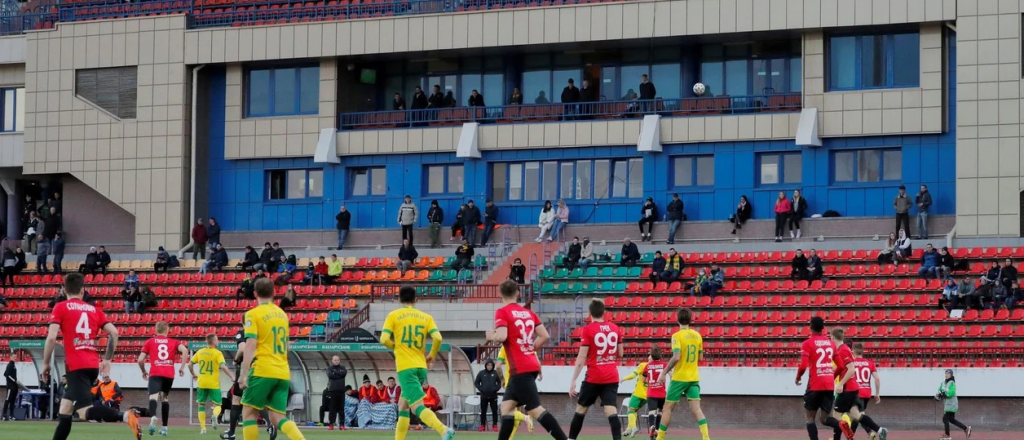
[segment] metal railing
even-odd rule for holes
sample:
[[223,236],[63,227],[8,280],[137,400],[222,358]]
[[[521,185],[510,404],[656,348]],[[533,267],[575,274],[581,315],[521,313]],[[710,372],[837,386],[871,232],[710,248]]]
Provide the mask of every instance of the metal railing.
[[603,101],[590,103],[556,104],[533,104],[475,107],[458,107],[430,109],[344,113],[339,116],[340,129],[371,129],[458,125],[468,122],[499,123],[559,121],[629,118],[637,118],[649,114],[658,114],[664,116],[690,116],[757,113],[762,112],[798,111],[802,108],[801,93],[781,93],[775,94],[744,96],[693,97],[689,98],[616,101]]
[[44,0],[22,4],[11,0],[2,0],[0,4],[0,35],[13,35],[32,30],[51,28],[58,19],[56,2],[52,0]]
[[[391,302],[396,300],[400,288],[408,285],[417,289],[417,297],[422,298],[439,298],[445,302],[461,302],[468,300],[479,302],[499,302],[501,297],[499,284],[489,284],[417,283],[415,284],[375,284],[371,286],[370,298],[371,302]],[[519,284],[521,303],[530,303],[533,299],[533,284]]]
[[350,329],[358,327],[369,320],[369,313],[370,305],[366,304],[358,311],[351,315],[349,319],[333,334],[328,339],[328,341],[335,342],[341,334]]

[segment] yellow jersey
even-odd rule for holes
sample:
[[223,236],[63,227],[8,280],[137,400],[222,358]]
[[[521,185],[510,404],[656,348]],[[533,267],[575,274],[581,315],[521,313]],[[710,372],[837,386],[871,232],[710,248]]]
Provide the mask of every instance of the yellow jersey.
[[385,320],[382,330],[382,338],[393,338],[397,372],[412,369],[427,369],[425,352],[426,348],[426,338],[429,334],[434,340],[434,344],[440,345],[441,336],[432,316],[411,306],[404,306],[389,313]]
[[647,384],[644,375],[648,362],[641,362],[636,368],[627,378],[636,377],[636,384],[632,393],[632,395],[643,400],[647,398]]
[[290,380],[290,372],[288,363],[289,335],[289,322],[287,314],[274,303],[263,303],[245,313],[244,332],[246,339],[255,339],[257,344],[254,358],[251,367],[251,374],[257,377]]
[[671,347],[674,354],[678,353],[680,358],[674,369],[672,380],[679,382],[699,382],[698,364],[703,351],[703,345],[702,336],[696,331],[690,328],[678,330],[672,337]]
[[211,347],[206,347],[196,352],[191,359],[191,364],[198,364],[198,388],[207,389],[220,389],[220,378],[219,378],[221,366],[226,363],[224,356],[218,349]]
[[[507,386],[509,379],[509,367],[506,361],[506,354],[504,346],[502,346],[499,352],[498,356],[498,360],[502,365],[502,370],[503,386]],[[540,362],[539,353],[535,353],[535,355]]]

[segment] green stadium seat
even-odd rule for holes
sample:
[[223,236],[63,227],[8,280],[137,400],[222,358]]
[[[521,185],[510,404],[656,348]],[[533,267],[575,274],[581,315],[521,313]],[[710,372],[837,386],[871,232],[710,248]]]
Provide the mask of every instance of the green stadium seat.
[[569,291],[572,293],[577,294],[584,293],[585,291],[586,283],[577,281],[570,287]]
[[568,269],[564,268],[558,268],[554,274],[554,278],[567,278],[569,275]]
[[559,294],[564,294],[568,292],[568,285],[565,283],[557,283],[554,287],[554,292],[552,293]]
[[449,256],[445,261],[444,265],[447,266],[451,266],[451,264],[455,261],[456,257],[454,256]]
[[615,281],[613,287],[613,291],[618,292],[623,292],[626,290],[627,284],[625,281]]
[[310,335],[312,337],[321,337],[326,335],[326,331],[325,326],[321,325],[316,325],[312,327]]
[[590,266],[592,267],[588,267],[584,275],[587,278],[595,278],[599,276],[599,269],[596,267]]
[[561,255],[556,255],[553,260],[553,265],[556,266],[560,266],[564,265],[564,262],[565,256],[560,254]]
[[545,282],[544,284],[543,282],[541,289],[541,293],[552,293],[554,290],[554,284],[550,282]]
[[553,278],[554,276],[554,269],[552,268],[545,268],[541,273],[541,279],[546,279]]
[[641,255],[640,263],[653,263],[654,257],[654,253],[645,253]]
[[599,291],[607,292],[613,290],[613,282],[609,281],[605,281],[600,284]]
[[617,267],[619,268],[615,268],[614,275],[615,277],[624,278],[629,276],[629,268],[627,267]]
[[433,271],[432,271],[428,279],[428,281],[434,282],[439,281],[441,281],[444,277],[445,270],[435,270]]
[[609,278],[614,277],[614,274],[615,268],[611,267],[605,267],[601,269],[600,273],[600,277],[605,278]]
[[568,277],[572,279],[577,279],[582,277],[583,273],[582,269],[578,268],[577,268],[570,272]]
[[454,281],[457,279],[458,275],[457,271],[453,270],[447,270],[442,278],[442,281]]
[[478,266],[483,267],[487,267],[488,265],[487,257],[484,255],[477,255],[475,259],[475,265]]
[[628,271],[628,276],[632,278],[640,277],[642,273],[643,269],[642,267],[630,267]]
[[597,292],[599,289],[599,283],[595,281],[592,281],[587,283],[585,288],[586,292],[590,293]]
[[340,312],[336,311],[333,311],[328,313],[327,319],[327,323],[340,323],[342,318]]
[[613,254],[611,259],[610,263],[615,264],[620,264],[621,260],[621,254]]

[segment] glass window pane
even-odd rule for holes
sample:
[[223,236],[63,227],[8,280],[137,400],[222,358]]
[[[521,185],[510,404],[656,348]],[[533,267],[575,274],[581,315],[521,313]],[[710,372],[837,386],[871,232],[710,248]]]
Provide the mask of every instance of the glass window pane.
[[319,110],[319,67],[306,67],[300,69],[300,107],[299,111],[304,114],[316,114]]
[[352,196],[364,196],[368,195],[369,181],[368,171],[365,169],[352,170],[353,179],[352,177]]
[[648,66],[643,65],[641,66],[622,66],[620,69],[620,88],[618,94],[620,100],[631,100],[639,97],[639,85],[641,82],[641,75],[648,74]]
[[609,100],[613,100],[618,97],[616,92],[617,88],[616,73],[617,67],[603,67],[601,70],[601,76],[600,83],[598,86],[598,91],[600,95],[599,100],[605,101]]
[[873,35],[861,37],[861,59],[862,87],[881,87],[886,86],[885,36],[881,35]]
[[323,197],[323,170],[310,170],[308,173],[308,197]]
[[834,154],[834,178],[836,182],[848,182],[853,181],[854,159],[855,152],[838,152]]
[[503,201],[507,200],[508,182],[508,164],[495,164],[493,167],[492,199],[496,201]]
[[789,61],[789,87],[788,92],[802,92],[802,58],[791,58]]
[[24,131],[25,123],[25,109],[26,105],[25,94],[25,88],[18,88],[16,92],[15,127],[15,131]]
[[268,199],[273,200],[283,199],[286,197],[285,190],[286,186],[285,177],[285,171],[272,171],[269,173],[268,192]]
[[883,180],[892,181],[897,181],[902,180],[902,150],[883,150]]
[[919,85],[920,73],[919,33],[911,33],[909,34],[898,34],[893,37],[894,42],[893,67],[893,85],[903,87]]
[[726,94],[733,96],[741,96],[748,95],[748,88],[749,84],[748,75],[748,60],[730,60],[725,63],[726,75]]
[[524,200],[539,200],[540,194],[540,162],[525,162],[524,183]]
[[783,169],[784,175],[783,179],[784,183],[802,183],[802,154],[787,154],[783,156]]
[[297,110],[296,93],[297,69],[278,69],[273,72],[274,94],[274,106],[273,110],[274,114],[279,115],[295,114]]
[[688,157],[678,157],[673,159],[674,186],[680,187],[687,186],[691,186],[693,183],[692,168],[693,167],[692,158]]
[[530,72],[524,72],[522,77],[523,85],[522,91],[524,100],[524,103],[543,104],[549,104],[551,101],[551,79],[550,71],[534,71]]
[[[554,94],[551,100],[553,102],[561,102],[561,92],[568,84],[568,79],[573,79],[575,87],[579,88],[582,84],[582,78],[579,69],[564,69],[562,70],[555,70],[552,74],[552,91]],[[531,95],[523,95],[528,98]]]
[[855,60],[856,54],[856,37],[835,37],[830,39],[829,69],[830,77],[830,88],[837,89],[850,88],[854,88],[856,84]]
[[371,170],[370,180],[371,184],[371,195],[385,195],[387,190],[386,173],[386,168],[375,168]]
[[558,179],[557,175],[558,171],[558,162],[543,162],[543,182],[542,200],[557,200],[559,192],[558,191]]
[[576,161],[576,191],[575,198],[580,199],[591,199],[591,161]]
[[427,177],[428,181],[427,185],[429,194],[437,194],[444,193],[444,166],[430,166],[427,170]]
[[706,93],[702,96],[712,96],[724,94],[724,63],[720,61],[706,62],[701,64],[701,76],[700,80],[706,87]]
[[481,91],[482,87],[481,76],[480,74],[463,74],[461,77],[461,91],[459,95],[461,102],[457,102],[459,106],[469,106],[469,99],[471,95],[471,91],[475,89],[482,93]]
[[678,99],[682,97],[681,90],[681,69],[679,64],[662,64],[653,66],[652,65],[650,81],[655,84],[657,92],[657,97],[668,99]]
[[509,164],[509,200],[522,200],[523,184],[522,180],[523,168],[523,164]]
[[573,170],[574,167],[572,162],[567,162],[560,165],[561,170],[560,181],[560,198],[567,199],[575,198],[575,190]]
[[858,152],[857,177],[857,182],[878,182],[880,178],[880,152],[877,150],[863,150]]
[[448,167],[448,182],[447,193],[462,193],[464,188],[464,169],[462,165],[453,165]]
[[697,183],[698,186],[714,186],[714,156],[701,156],[696,159]]
[[270,70],[254,70],[249,73],[248,91],[249,91],[247,98],[248,110],[249,115],[266,115],[270,113]]
[[593,194],[595,199],[603,199],[609,197],[610,179],[609,170],[610,164],[608,160],[598,160],[594,162],[594,192]]
[[628,160],[629,169],[628,182],[629,180],[628,196],[632,198],[639,198],[643,196],[643,159],[637,158]]
[[615,161],[614,164],[612,179],[612,197],[626,197],[627,193],[627,167],[628,165],[626,161]]
[[761,155],[760,164],[760,183],[766,185],[779,183],[779,155],[773,154]]
[[483,87],[480,93],[485,95],[485,103],[492,105],[498,105],[502,103],[505,98],[503,78],[503,74],[485,74],[483,77]]
[[4,89],[3,94],[0,98],[3,102],[4,106],[3,111],[3,118],[2,125],[0,125],[0,131],[13,131],[15,123],[15,89]]
[[298,199],[305,198],[306,188],[306,170],[287,170],[287,199]]
[[[772,86],[770,74],[770,68],[771,60],[767,59],[754,59],[752,62],[753,73],[752,82],[752,93],[756,95],[767,94]],[[781,92],[781,90],[776,90],[776,92]]]

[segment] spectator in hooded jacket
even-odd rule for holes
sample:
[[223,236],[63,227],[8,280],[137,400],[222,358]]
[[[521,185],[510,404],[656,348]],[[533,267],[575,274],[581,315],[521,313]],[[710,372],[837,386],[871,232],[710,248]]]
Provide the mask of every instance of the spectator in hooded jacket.
[[253,266],[253,270],[264,271],[271,272],[273,253],[270,242],[265,242],[263,249],[260,254],[258,263]]
[[471,244],[476,243],[476,238],[477,228],[482,222],[481,212],[472,199],[467,202],[465,210],[463,214],[461,223],[464,237]]
[[1009,290],[1013,283],[1017,282],[1018,276],[1018,272],[1015,266],[1013,266],[1011,258],[1006,258],[1000,273],[1000,282],[1004,288],[1004,289]]
[[948,311],[958,308],[961,301],[962,296],[959,292],[959,286],[957,282],[953,277],[947,278],[939,299],[939,304],[940,308],[944,308]]
[[336,223],[336,228],[338,232],[338,246],[335,250],[342,250],[346,240],[350,227],[351,213],[347,211],[346,207],[343,204],[340,208],[339,213],[335,215]]
[[480,246],[486,246],[487,243],[497,224],[499,212],[499,208],[494,203],[492,199],[487,199],[485,203],[485,207],[483,215],[483,220],[484,228]]
[[495,369],[495,364],[493,360],[488,360],[485,364],[485,369],[480,371],[477,376],[474,383],[476,389],[479,393],[481,398],[480,411],[480,432],[486,431],[487,419],[487,408],[490,407],[492,415],[492,421],[494,429],[497,430],[499,425],[497,400],[498,396],[498,392],[502,387],[502,382],[498,373]]
[[328,281],[329,273],[329,267],[324,256],[319,256],[318,261],[315,266],[315,273],[322,284]]
[[162,268],[166,274],[170,260],[170,256],[163,246],[159,246],[158,249],[154,264],[154,273],[159,272]]
[[271,258],[272,270],[280,266],[282,261],[285,261],[286,257],[285,251],[281,248],[278,242],[274,242],[272,245]]
[[452,262],[451,267],[453,270],[460,271],[464,269],[473,269],[473,258],[475,254],[474,248],[466,238],[463,238],[462,243],[456,250],[455,255],[456,259]]
[[514,281],[519,284],[525,284],[525,280],[526,268],[523,264],[521,258],[516,258],[510,268],[510,273],[508,278]]
[[898,233],[896,249],[894,256],[894,262],[897,263],[907,260],[911,257],[913,250],[911,241],[905,230],[900,229]]
[[246,245],[243,260],[236,264],[241,270],[246,271],[252,270],[260,261],[259,256],[255,250],[252,246]]
[[[648,197],[641,209],[641,218],[638,223],[641,235],[641,241],[652,241],[651,235],[652,235],[654,224],[658,217],[658,209],[652,198]],[[644,231],[644,226],[646,223],[648,227],[646,234]]]
[[431,109],[438,109],[443,107],[444,96],[439,85],[434,85],[432,91],[431,95],[427,99],[427,104],[426,108]]
[[393,111],[399,111],[406,110],[406,102],[399,92],[395,92],[393,99]]
[[[538,226],[540,231],[538,236],[535,240],[535,242],[542,242],[544,239],[544,235],[551,231],[554,225],[556,217],[556,213],[553,208],[552,204],[549,200],[544,202],[544,205],[538,217]],[[552,242],[553,234],[549,234],[547,240]]]
[[580,101],[580,91],[574,84],[574,80],[570,78],[567,85],[563,90],[561,94],[561,102],[565,104],[564,112],[566,115],[565,120],[572,120],[578,112],[576,104]]
[[640,260],[641,256],[635,243],[632,243],[629,238],[625,238],[620,253],[620,266],[629,267],[635,266]]
[[23,226],[25,230],[24,237],[24,241],[29,252],[29,253],[36,252],[36,238],[41,233],[40,220],[36,212],[32,210],[29,214],[29,221]]
[[197,260],[200,258],[205,259],[206,257],[205,252],[208,239],[206,227],[204,226],[202,218],[198,218],[195,225],[193,227],[191,233],[191,237],[193,241],[193,260]]
[[[86,255],[84,263],[80,265],[79,272],[86,274],[93,274],[100,269],[100,261],[98,252],[96,247],[90,247],[90,251]],[[5,276],[9,272],[7,262],[13,258],[13,251],[8,259],[8,255],[9,249],[4,249],[4,272]]]
[[437,199],[431,201],[431,204],[427,214],[428,228],[431,248],[436,248],[440,247],[439,237],[441,226],[444,220],[444,210],[439,205],[439,203]]
[[402,276],[411,268],[418,257],[418,253],[410,240],[406,239],[403,243],[398,252],[398,261],[396,262],[397,270],[399,270]]
[[428,108],[428,99],[426,95],[420,87],[416,86],[413,94],[411,108],[413,110],[420,110]]
[[724,286],[725,279],[724,276],[724,271],[719,268],[716,264],[712,264],[707,277],[701,284],[700,289],[701,294],[708,295],[713,301],[716,292]]
[[577,267],[581,257],[582,246],[581,245],[578,237],[574,237],[568,248],[566,256],[563,261],[564,266],[571,272]]
[[660,281],[660,277],[666,266],[666,261],[661,251],[655,251],[654,258],[652,262],[652,269],[648,277],[651,282],[655,284]]
[[667,214],[667,218],[669,222],[668,231],[668,238],[666,244],[674,244],[675,237],[684,217],[684,205],[678,194],[673,194],[672,199],[668,204],[666,208]]
[[792,207],[784,192],[780,191],[774,207],[775,219],[775,242],[782,242],[782,238],[787,219],[788,219],[792,211]]
[[792,210],[789,216],[788,225],[791,239],[797,238],[801,238],[802,234],[801,225],[802,220],[806,217],[807,203],[805,198],[803,198],[800,190],[794,190],[791,205]]
[[942,279],[951,275],[955,262],[947,247],[944,247],[939,250],[939,260],[936,269],[936,274],[938,278]]
[[136,273],[134,269],[130,269],[127,275],[126,274],[123,290],[131,290],[132,287],[140,285],[140,280]]
[[413,235],[413,230],[418,218],[418,207],[413,203],[410,195],[406,195],[403,204],[399,207],[397,221],[401,227],[403,241],[408,239],[411,244],[414,240]]
[[733,224],[733,228],[731,234],[736,234],[737,229],[742,229],[743,224],[752,217],[752,206],[745,195],[740,195],[740,201],[737,206],[737,210],[729,220]]
[[939,262],[939,254],[930,243],[926,245],[925,250],[920,259],[921,266],[918,271],[919,276],[926,279],[938,276],[937,266]]
[[208,224],[206,228],[206,233],[208,240],[211,249],[215,249],[215,245],[221,243],[220,235],[221,231],[221,227],[215,217],[210,217],[208,220]]
[[803,253],[802,249],[797,249],[794,257],[791,262],[791,278],[795,280],[802,280],[807,278],[808,272],[808,259]]
[[585,271],[589,265],[594,259],[594,252],[593,245],[588,237],[584,237],[583,240],[581,250],[581,257],[579,263],[580,268]]

